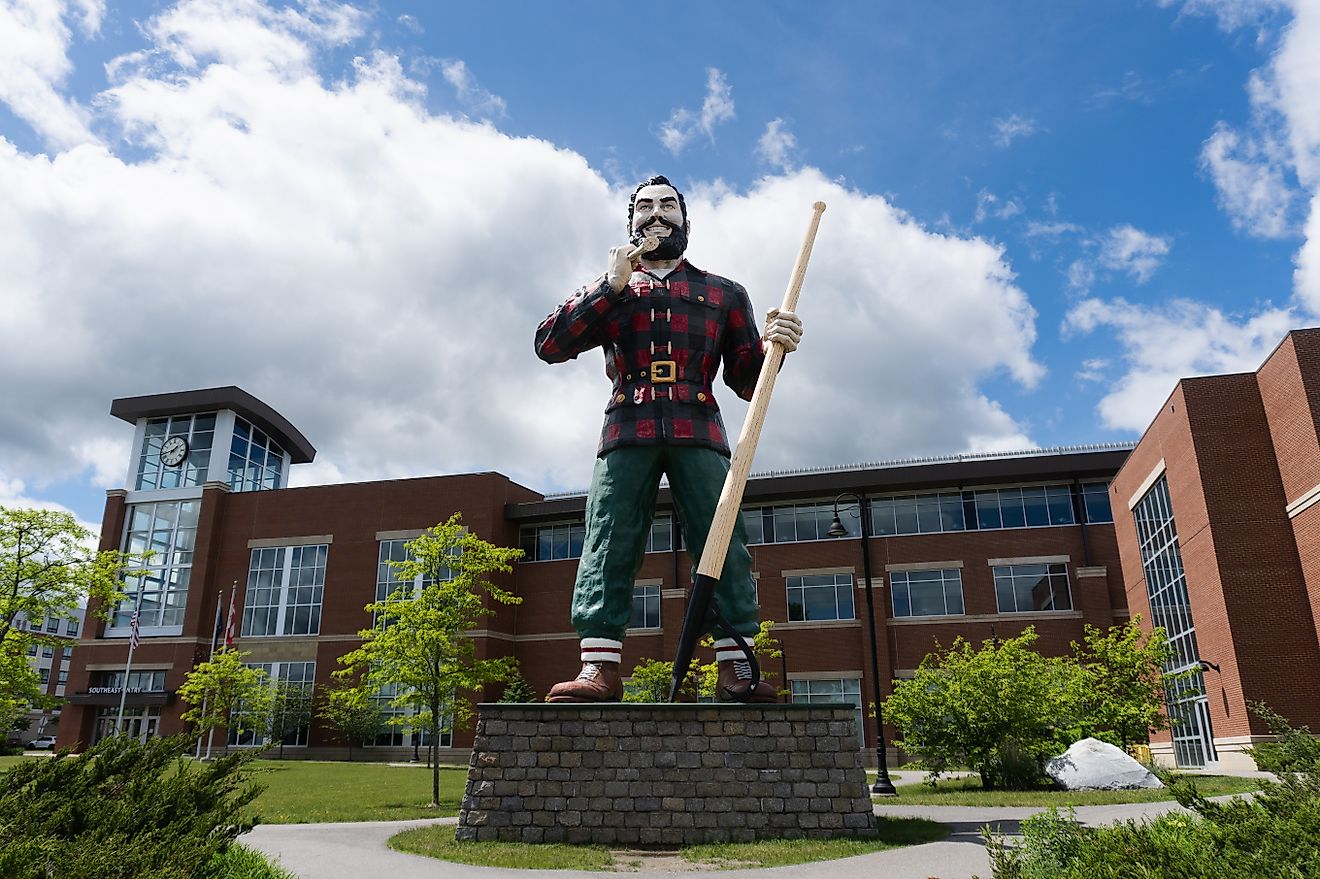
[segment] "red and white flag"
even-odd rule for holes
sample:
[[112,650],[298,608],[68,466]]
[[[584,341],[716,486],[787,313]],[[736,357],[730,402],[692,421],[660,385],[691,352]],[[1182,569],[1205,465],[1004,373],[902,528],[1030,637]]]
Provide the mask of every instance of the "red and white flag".
[[236,598],[236,583],[231,590],[231,596],[226,623],[225,634],[225,647],[232,648],[235,641],[235,622],[236,608],[235,604]]
[[129,640],[131,649],[135,650],[140,645],[140,611],[135,609],[130,620],[130,635]]

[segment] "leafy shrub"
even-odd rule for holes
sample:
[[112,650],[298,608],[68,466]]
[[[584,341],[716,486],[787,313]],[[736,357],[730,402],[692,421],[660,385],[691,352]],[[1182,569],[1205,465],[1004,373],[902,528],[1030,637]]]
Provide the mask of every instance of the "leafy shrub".
[[251,752],[232,754],[200,766],[182,758],[190,743],[182,738],[153,738],[144,743],[118,735],[105,740],[81,755],[64,754],[18,764],[0,779],[0,877],[20,879],[211,879],[210,864],[252,825],[238,822],[237,814],[260,793],[261,787],[248,783],[243,768],[257,755]]
[[1170,790],[1192,814],[1178,813],[1143,822],[1127,822],[1095,829],[1079,827],[1067,816],[1054,812],[1023,821],[1023,841],[1014,847],[1000,838],[988,839],[994,879],[1248,879],[1320,879],[1320,762],[1315,759],[1320,743],[1304,731],[1292,730],[1276,714],[1272,717],[1281,727],[1280,749],[1274,752],[1281,765],[1290,766],[1277,783],[1266,783],[1254,797],[1211,802],[1199,793],[1190,778],[1172,782]]
[[260,853],[241,845],[231,845],[221,854],[217,855],[209,865],[210,872],[204,874],[205,879],[297,879],[294,875],[269,863]]
[[1311,734],[1307,728],[1294,729],[1279,715],[1263,703],[1256,703],[1251,706],[1253,712],[1264,720],[1271,733],[1277,737],[1277,741],[1257,745],[1249,749],[1249,753],[1255,761],[1258,768],[1281,776],[1286,773],[1303,772],[1320,764],[1320,737]]

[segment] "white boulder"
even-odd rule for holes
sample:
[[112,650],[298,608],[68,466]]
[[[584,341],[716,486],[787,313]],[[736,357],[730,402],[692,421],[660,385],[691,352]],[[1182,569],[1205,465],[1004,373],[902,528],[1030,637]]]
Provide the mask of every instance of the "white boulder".
[[1086,738],[1075,743],[1062,755],[1047,762],[1045,772],[1066,790],[1109,790],[1155,788],[1163,788],[1162,782],[1145,767],[1116,746],[1093,738]]

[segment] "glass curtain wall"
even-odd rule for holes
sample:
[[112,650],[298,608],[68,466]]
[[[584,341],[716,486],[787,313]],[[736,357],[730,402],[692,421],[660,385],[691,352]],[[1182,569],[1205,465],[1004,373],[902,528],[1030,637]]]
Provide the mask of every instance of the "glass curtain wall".
[[1162,475],[1133,510],[1152,613],[1152,625],[1165,629],[1173,654],[1163,670],[1169,674],[1186,673],[1166,690],[1167,707],[1172,724],[1175,757],[1178,767],[1202,767],[1217,760],[1209,718],[1208,703],[1173,512],[1166,478]]

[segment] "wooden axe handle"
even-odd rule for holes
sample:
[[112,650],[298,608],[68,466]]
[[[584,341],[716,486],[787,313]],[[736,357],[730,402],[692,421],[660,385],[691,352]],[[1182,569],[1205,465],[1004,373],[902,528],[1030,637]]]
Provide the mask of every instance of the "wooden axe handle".
[[[698,573],[718,580],[722,572],[755,451],[764,422],[775,380],[785,353],[779,342],[767,342],[767,351],[722,491],[698,568]],[[781,305],[780,311],[795,311],[821,217],[827,205],[820,201],[813,203],[813,213]]]

